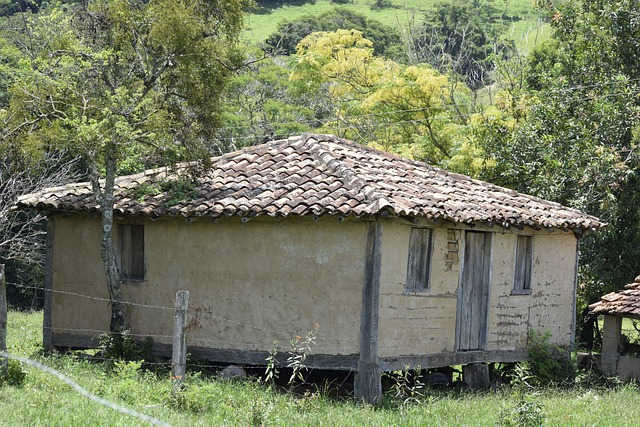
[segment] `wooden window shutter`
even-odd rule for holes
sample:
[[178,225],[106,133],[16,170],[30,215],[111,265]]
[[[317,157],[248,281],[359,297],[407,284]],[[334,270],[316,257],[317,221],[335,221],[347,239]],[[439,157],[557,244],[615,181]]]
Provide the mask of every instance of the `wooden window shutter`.
[[119,231],[120,259],[120,271],[121,279],[125,280],[142,281],[145,279],[145,261],[144,238],[144,226],[139,224],[120,224],[118,227]]
[[419,291],[429,289],[429,282],[431,259],[431,242],[432,230],[424,228],[412,228],[410,235],[407,271],[407,279],[405,287],[405,291]]
[[514,286],[514,291],[530,291],[531,289],[533,250],[533,236],[517,236],[516,257],[515,263]]

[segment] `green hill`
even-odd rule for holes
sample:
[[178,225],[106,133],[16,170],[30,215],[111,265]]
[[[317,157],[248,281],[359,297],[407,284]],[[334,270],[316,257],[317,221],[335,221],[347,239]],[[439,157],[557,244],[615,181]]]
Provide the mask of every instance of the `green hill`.
[[[398,29],[401,33],[407,31],[412,21],[421,21],[424,15],[430,11],[434,5],[446,0],[387,0],[388,7],[380,8],[372,7],[376,0],[352,0],[348,3],[342,4],[334,0],[317,0],[313,2],[295,2],[296,5],[285,5],[277,7],[262,7],[246,15],[245,24],[244,39],[253,44],[259,44],[275,31],[278,24],[284,21],[289,21],[301,16],[311,14],[315,15],[326,12],[337,6],[344,7]],[[503,15],[505,19],[511,21],[511,37],[521,49],[527,50],[549,36],[549,29],[533,6],[532,0],[496,0],[494,5],[504,9]],[[264,2],[273,4],[277,2]]]

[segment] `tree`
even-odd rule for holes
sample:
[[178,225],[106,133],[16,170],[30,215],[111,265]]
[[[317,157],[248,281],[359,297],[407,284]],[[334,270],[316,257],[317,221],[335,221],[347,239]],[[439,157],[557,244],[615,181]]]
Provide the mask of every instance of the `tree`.
[[291,80],[303,82],[310,88],[325,88],[335,107],[334,120],[326,123],[325,128],[333,133],[404,155],[437,164],[451,156],[456,147],[451,130],[458,124],[451,118],[456,115],[457,98],[466,96],[464,86],[453,92],[448,78],[429,66],[404,66],[385,58],[374,56],[372,44],[357,30],[339,30],[334,32],[322,32],[314,33],[302,40],[298,46],[297,64],[291,76]]
[[399,33],[392,28],[366,16],[355,12],[343,7],[337,7],[332,10],[318,15],[304,15],[294,20],[282,22],[278,26],[276,32],[268,36],[265,42],[265,49],[270,52],[278,54],[291,55],[295,53],[297,45],[304,38],[314,32],[322,31],[331,32],[341,29],[348,30],[357,30],[362,32],[363,36],[372,42],[375,55],[386,55],[392,57],[399,56],[401,42]]
[[[482,142],[487,158],[487,166],[483,176],[498,183],[568,205],[598,216],[610,224],[606,229],[582,239],[580,300],[583,308],[604,293],[621,287],[638,274],[637,260],[640,255],[640,216],[637,208],[640,192],[638,184],[640,128],[640,103],[638,99],[640,71],[640,5],[636,0],[613,2],[584,0],[561,5],[544,4],[550,15],[554,31],[553,38],[530,55],[523,80],[527,98],[524,109],[511,108],[519,102],[505,104],[503,110],[517,122],[510,132],[499,132],[496,126]],[[514,91],[512,99],[525,99]]]
[[64,9],[56,4],[25,20],[17,33],[8,35],[24,54],[23,65],[10,89],[11,100],[5,118],[4,140],[50,148],[65,146],[84,156],[91,167],[91,180],[102,214],[101,251],[112,310],[111,331],[118,333],[126,329],[125,312],[112,238],[113,223],[114,179],[127,154],[134,153],[140,166],[162,159],[167,162],[202,155],[205,141],[212,137],[219,122],[220,91],[239,57],[233,49],[242,26],[242,9],[247,3],[243,0],[219,0],[203,1],[161,0],[150,2],[142,0],[97,0],[83,2]]
[[216,133],[216,140],[220,153],[239,148],[308,131],[319,125],[327,111],[326,104],[319,93],[312,93],[288,80],[291,69],[288,58],[267,58],[248,65],[231,78],[226,86],[223,94],[222,125]]
[[515,49],[514,42],[503,36],[507,27],[503,19],[503,14],[494,6],[492,1],[465,1],[463,2],[439,3],[435,7],[433,12],[428,13],[422,24],[410,27],[409,59],[411,63],[429,63],[442,73],[452,72],[462,77],[465,84],[472,89],[476,90],[491,83],[489,78],[493,68],[493,57],[508,57]]

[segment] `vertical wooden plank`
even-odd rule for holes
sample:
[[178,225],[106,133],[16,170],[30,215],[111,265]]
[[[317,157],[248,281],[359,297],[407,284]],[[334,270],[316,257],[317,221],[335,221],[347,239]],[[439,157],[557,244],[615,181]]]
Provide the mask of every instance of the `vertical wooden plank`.
[[571,350],[575,350],[576,333],[577,319],[577,298],[578,276],[579,265],[580,247],[580,239],[576,236],[576,248],[575,252],[574,273],[573,289],[572,302],[572,314],[571,337]]
[[514,280],[514,290],[527,290],[531,289],[532,262],[533,254],[533,236],[517,236],[516,253]]
[[484,233],[483,258],[483,270],[481,298],[479,303],[481,309],[480,320],[479,343],[478,349],[485,349],[487,340],[488,323],[489,317],[490,293],[491,275],[492,271],[491,264],[492,260],[491,256],[492,240],[492,233]]
[[379,305],[382,224],[376,221],[369,223],[367,235],[362,303],[360,335],[360,352],[357,371],[355,376],[354,387],[355,398],[371,404],[378,404],[382,396],[381,373],[378,356]]
[[130,242],[130,278],[136,280],[144,280],[145,273],[144,262],[144,225],[140,224],[136,224],[129,226],[131,227]]
[[429,285],[429,281],[431,258],[431,230],[423,228],[412,228],[410,234],[409,249],[407,267],[407,281],[405,287],[407,291],[417,291],[427,289]]
[[189,291],[181,290],[176,293],[173,342],[172,355],[172,372],[171,376],[174,391],[178,390],[181,386],[186,372],[186,352],[187,354],[186,337],[187,315],[189,299]]
[[[6,339],[7,335],[7,308],[6,291],[5,268],[5,264],[0,264],[0,351],[6,353],[7,349],[7,343]],[[8,360],[4,357],[0,356],[0,377],[3,378],[8,374]]]
[[466,232],[462,276],[459,293],[457,336],[458,349],[463,351],[481,349],[485,346],[488,312],[490,273],[490,256],[491,238],[490,233],[478,232]]
[[47,223],[47,239],[46,248],[44,293],[43,322],[43,348],[47,351],[53,351],[54,347],[53,342],[53,315],[52,311],[53,287],[54,253],[54,239],[55,221],[54,217],[49,217]]

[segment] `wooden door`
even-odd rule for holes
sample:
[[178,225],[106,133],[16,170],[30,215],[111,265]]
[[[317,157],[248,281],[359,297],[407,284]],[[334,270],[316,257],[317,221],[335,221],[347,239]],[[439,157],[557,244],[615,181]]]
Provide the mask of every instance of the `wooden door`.
[[458,295],[457,336],[458,350],[464,351],[469,350],[483,350],[486,344],[490,282],[491,238],[491,234],[483,232],[465,232],[465,238],[464,261]]

